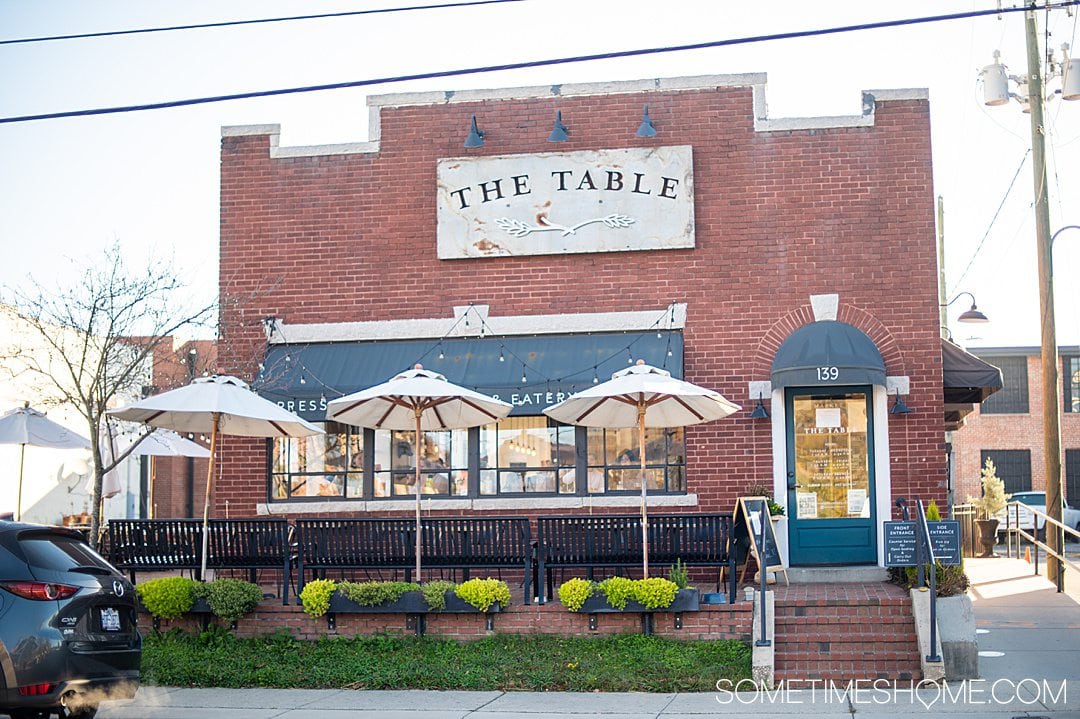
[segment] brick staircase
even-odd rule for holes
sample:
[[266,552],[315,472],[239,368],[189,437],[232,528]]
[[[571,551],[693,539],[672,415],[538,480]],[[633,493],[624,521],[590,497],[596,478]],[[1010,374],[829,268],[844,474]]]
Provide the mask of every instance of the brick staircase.
[[917,680],[921,678],[920,659],[910,598],[905,590],[888,582],[869,583],[793,584],[789,586],[776,586],[775,653],[775,678],[791,684],[806,680],[824,680],[845,681],[855,679]]

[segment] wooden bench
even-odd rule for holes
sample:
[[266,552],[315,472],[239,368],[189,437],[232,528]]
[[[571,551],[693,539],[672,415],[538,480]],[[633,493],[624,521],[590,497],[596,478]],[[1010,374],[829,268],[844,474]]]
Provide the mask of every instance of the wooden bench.
[[[411,579],[415,561],[415,520],[379,518],[375,519],[296,519],[298,593],[302,590],[308,571],[312,577],[325,576],[327,570],[403,570],[407,581]],[[422,521],[422,567],[432,569],[462,569],[467,577],[470,569],[523,569],[525,602],[531,603],[532,577],[531,569],[532,555],[531,533],[528,519],[523,517],[470,518],[429,518]]]
[[[136,571],[192,570],[198,578],[202,563],[202,521],[197,519],[143,519],[139,520],[110,520],[108,524],[109,560],[118,569],[127,570],[134,583]],[[218,570],[248,570],[250,581],[256,582],[258,569],[281,570],[281,594],[283,603],[287,603],[292,559],[289,536],[289,526],[286,519],[211,519],[208,525],[208,545],[207,568]]]
[[[642,543],[641,520],[639,515],[541,516],[537,520],[540,603],[544,603],[553,592],[553,570],[557,568],[583,568],[590,580],[596,567],[640,567],[642,563]],[[724,567],[728,569],[728,602],[735,602],[735,553],[731,551],[732,514],[677,514],[649,517],[649,567],[656,567],[656,576],[663,576],[667,567],[680,560],[684,565],[718,567],[718,585]]]

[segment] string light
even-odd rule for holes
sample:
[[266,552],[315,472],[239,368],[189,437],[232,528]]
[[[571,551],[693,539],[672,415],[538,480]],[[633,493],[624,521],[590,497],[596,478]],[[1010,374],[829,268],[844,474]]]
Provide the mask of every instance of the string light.
[[[420,356],[416,362],[420,362],[437,349],[439,359],[444,360],[446,355],[444,342],[460,326],[471,327],[469,313],[474,311],[474,307],[471,303],[466,310],[434,345]],[[593,365],[593,384],[599,384],[599,365],[608,363],[621,351],[626,351],[627,365],[634,364],[633,346],[642,340],[645,335],[637,335],[626,347],[612,352],[602,361]],[[673,329],[675,317],[675,303],[671,303],[652,324],[648,331],[656,331],[658,339],[665,339],[662,325],[667,319],[671,324],[669,330]],[[504,363],[508,356],[522,363],[521,384],[528,383],[528,363],[500,341],[499,362]],[[561,383],[583,374],[588,370],[575,370],[557,378],[550,378],[538,373],[537,381],[544,381],[550,389],[552,382]],[[497,336],[490,331],[483,316],[477,313],[479,320],[479,338],[483,339]],[[301,372],[299,385],[307,385],[307,374],[312,374],[303,362],[298,362],[298,368]],[[312,378],[325,389],[337,396],[342,396],[344,393],[328,385],[313,374]],[[673,357],[672,345],[672,333],[669,331],[666,337],[667,346],[666,357]],[[266,366],[260,362],[260,384],[267,386],[273,383],[265,380]],[[291,353],[287,352],[283,358],[286,363],[292,363]],[[282,336],[282,344],[288,344],[288,339]],[[667,366],[666,360],[662,365]]]

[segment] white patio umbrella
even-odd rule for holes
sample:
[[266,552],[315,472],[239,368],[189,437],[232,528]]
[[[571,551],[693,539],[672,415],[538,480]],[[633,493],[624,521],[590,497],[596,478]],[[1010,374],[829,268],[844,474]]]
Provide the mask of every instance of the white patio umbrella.
[[20,458],[15,519],[21,520],[21,500],[25,451],[26,445],[58,449],[87,449],[91,446],[88,440],[46,417],[44,413],[34,409],[26,402],[23,407],[10,410],[0,417],[0,444],[20,444]]
[[420,474],[421,436],[422,430],[444,430],[468,428],[499,421],[510,413],[512,405],[447,381],[443,375],[423,369],[418,363],[414,369],[404,371],[386,382],[332,401],[327,405],[327,419],[365,428],[396,430],[415,430],[414,462],[415,466],[416,525],[415,560],[416,581],[420,581],[421,561]]
[[546,409],[544,413],[560,422],[577,425],[607,428],[638,428],[639,439],[643,561],[643,575],[648,578],[648,545],[645,429],[687,426],[722,418],[742,409],[716,392],[672,377],[668,371],[645,364],[642,359],[634,366],[614,373],[610,380],[582,391]]
[[[122,454],[135,443],[134,447],[130,452],[131,456],[150,456],[148,499],[150,517],[154,516],[154,493],[156,477],[155,457],[184,457],[205,458],[211,455],[207,448],[168,429],[156,428],[140,439],[140,435],[118,432],[112,429],[113,444],[108,448],[113,458]],[[103,496],[110,496],[103,486]],[[115,468],[109,475],[115,475]],[[114,481],[118,491],[119,483]]]
[[211,440],[204,506],[201,571],[205,576],[207,557],[209,507],[219,434],[252,437],[271,437],[282,436],[299,437],[321,434],[322,430],[290,412],[250,391],[248,384],[233,376],[216,375],[193,380],[189,385],[146,398],[126,407],[107,411],[110,416],[183,432],[210,434]]

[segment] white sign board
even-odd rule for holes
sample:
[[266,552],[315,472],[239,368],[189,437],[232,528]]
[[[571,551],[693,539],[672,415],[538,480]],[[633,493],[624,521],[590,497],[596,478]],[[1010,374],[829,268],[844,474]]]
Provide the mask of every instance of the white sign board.
[[693,193],[692,147],[688,146],[443,159],[438,162],[437,236],[438,258],[443,259],[694,248],[695,244]]

